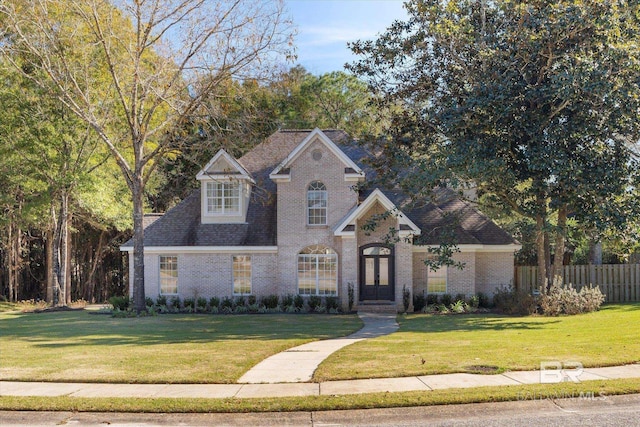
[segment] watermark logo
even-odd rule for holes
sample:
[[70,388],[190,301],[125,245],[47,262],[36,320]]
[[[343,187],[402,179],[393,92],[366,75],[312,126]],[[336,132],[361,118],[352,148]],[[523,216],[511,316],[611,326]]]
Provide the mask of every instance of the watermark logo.
[[571,381],[575,383],[580,383],[579,377],[583,372],[583,366],[580,362],[574,361],[545,361],[540,363],[540,383],[558,383]]

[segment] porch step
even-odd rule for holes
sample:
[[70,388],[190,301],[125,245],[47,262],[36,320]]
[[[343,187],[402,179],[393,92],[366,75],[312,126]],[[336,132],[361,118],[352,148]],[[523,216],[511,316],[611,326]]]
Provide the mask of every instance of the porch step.
[[359,303],[358,308],[358,314],[364,313],[381,314],[397,314],[398,310],[395,302],[391,301],[364,301]]

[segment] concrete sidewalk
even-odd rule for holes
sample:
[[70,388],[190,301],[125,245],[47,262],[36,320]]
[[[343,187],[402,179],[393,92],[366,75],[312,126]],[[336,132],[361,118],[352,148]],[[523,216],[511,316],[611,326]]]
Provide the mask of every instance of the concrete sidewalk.
[[395,314],[385,314],[363,313],[358,312],[359,317],[364,321],[364,326],[355,333],[343,338],[315,341],[288,349],[283,352],[273,355],[254,366],[238,380],[238,383],[258,384],[265,383],[298,383],[310,381],[319,364],[333,353],[344,347],[367,338],[372,338],[389,334],[395,332],[398,328]]
[[[331,381],[319,383],[243,384],[102,384],[23,382],[0,381],[0,396],[59,396],[82,397],[128,397],[151,398],[254,398],[300,396],[342,395],[382,392],[426,391],[451,388],[467,388],[541,383],[540,371],[516,371],[495,375],[483,375],[462,373],[395,378],[368,379],[343,381]],[[629,378],[640,378],[640,364],[613,367],[584,369],[578,380],[583,381]]]

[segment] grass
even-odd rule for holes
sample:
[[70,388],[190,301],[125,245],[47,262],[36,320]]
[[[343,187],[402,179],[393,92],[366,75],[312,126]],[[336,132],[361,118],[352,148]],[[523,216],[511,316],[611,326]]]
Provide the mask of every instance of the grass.
[[251,399],[180,399],[158,398],[151,399],[133,398],[85,398],[63,397],[0,397],[0,410],[15,410],[121,412],[187,413],[208,412],[267,412],[363,409],[382,407],[401,407],[490,402],[565,398],[606,399],[610,395],[640,393],[640,379],[626,379],[622,380],[592,381],[580,383],[538,384],[515,386],[469,388],[397,393],[377,393],[354,395]]
[[557,317],[529,316],[525,317],[512,317],[496,315],[468,315],[446,316],[419,314],[403,315],[398,317],[400,328],[398,332],[387,336],[359,342],[335,353],[322,363],[313,378],[318,381],[378,377],[395,377],[445,373],[477,371],[484,367],[494,367],[494,371],[539,369],[541,361],[577,361],[588,367],[609,366],[640,362],[640,303],[626,304],[605,305],[599,312],[573,316]]
[[325,315],[167,315],[148,317],[116,319],[109,316],[90,314],[84,311],[64,311],[33,314],[10,312],[0,313],[0,374],[1,380],[137,383],[233,383],[250,368],[265,358],[288,348],[310,341],[347,335],[361,327],[363,323],[354,315],[335,316]]

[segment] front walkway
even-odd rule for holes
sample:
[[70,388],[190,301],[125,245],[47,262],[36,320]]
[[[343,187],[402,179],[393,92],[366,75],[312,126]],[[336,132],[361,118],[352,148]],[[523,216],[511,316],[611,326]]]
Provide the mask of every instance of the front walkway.
[[288,349],[283,352],[274,355],[262,361],[252,368],[239,379],[238,383],[256,384],[267,383],[298,383],[310,381],[319,364],[333,353],[344,347],[367,338],[372,338],[389,334],[395,332],[398,328],[395,314],[357,313],[364,323],[364,327],[355,333],[343,338],[331,339],[312,342]]
[[[396,378],[367,379],[340,381],[330,381],[319,383],[247,384],[99,384],[22,382],[0,381],[0,396],[67,396],[71,397],[176,398],[252,398],[304,396],[341,395],[382,392],[430,391],[439,389],[532,384],[541,383],[540,371],[518,371],[495,375],[484,375],[463,373]],[[613,367],[585,369],[579,377],[580,381],[632,378],[640,378],[640,364]]]

